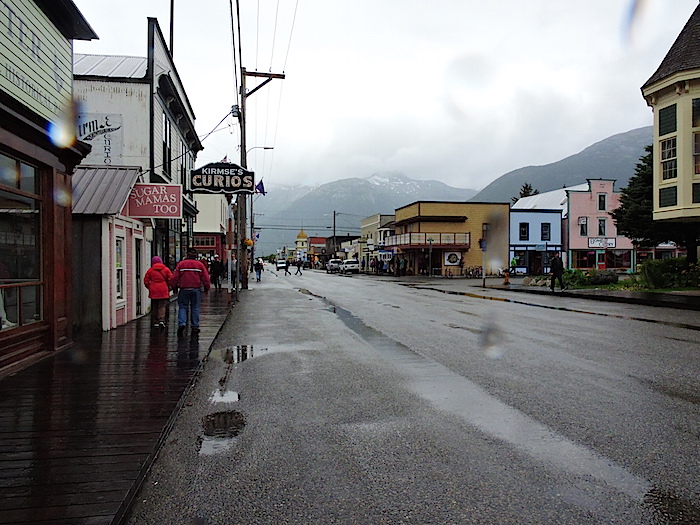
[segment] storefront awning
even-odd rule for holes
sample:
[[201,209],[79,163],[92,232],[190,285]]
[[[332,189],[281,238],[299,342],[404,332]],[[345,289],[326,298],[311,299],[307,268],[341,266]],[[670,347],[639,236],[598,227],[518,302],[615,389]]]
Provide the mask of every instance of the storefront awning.
[[121,213],[133,187],[141,173],[141,167],[117,166],[106,167],[94,166],[77,167],[72,178],[73,198],[72,213],[79,214],[114,215]]

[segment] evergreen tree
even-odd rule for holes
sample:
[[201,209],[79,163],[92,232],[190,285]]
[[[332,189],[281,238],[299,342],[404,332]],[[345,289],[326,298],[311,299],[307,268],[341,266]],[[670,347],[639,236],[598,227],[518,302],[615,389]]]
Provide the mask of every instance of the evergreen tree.
[[688,249],[688,262],[697,262],[697,235],[698,229],[696,223],[671,223],[667,221],[653,221],[653,150],[651,144],[645,148],[646,155],[642,156],[636,166],[634,176],[630,178],[627,187],[621,189],[620,207],[613,211],[611,215],[616,225],[618,233],[632,239],[635,247],[652,247],[665,242],[673,242]]
[[522,186],[519,193],[519,197],[512,197],[512,202],[515,203],[521,198],[536,195],[540,193],[537,189],[533,190],[532,185],[526,182]]

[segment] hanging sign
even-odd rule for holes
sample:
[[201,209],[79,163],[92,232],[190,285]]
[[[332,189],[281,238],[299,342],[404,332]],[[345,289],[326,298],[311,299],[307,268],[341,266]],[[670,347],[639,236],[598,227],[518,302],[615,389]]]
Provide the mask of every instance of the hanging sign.
[[190,172],[190,184],[189,188],[192,193],[217,193],[221,194],[234,193],[254,193],[254,172],[249,171],[233,163],[211,163]]
[[127,203],[127,216],[137,218],[182,219],[182,186],[178,185],[158,184],[136,183],[130,193]]

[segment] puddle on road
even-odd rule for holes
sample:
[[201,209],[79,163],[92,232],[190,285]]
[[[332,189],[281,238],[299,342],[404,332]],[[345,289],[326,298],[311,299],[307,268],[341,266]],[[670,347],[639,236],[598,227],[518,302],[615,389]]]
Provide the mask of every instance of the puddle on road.
[[[360,318],[320,297],[333,308],[341,321],[377,350],[380,356],[406,373],[410,380],[409,387],[419,396],[440,409],[462,418],[486,434],[510,445],[539,462],[550,465],[577,478],[576,485],[590,485],[589,494],[601,493],[605,497],[606,490],[614,490],[628,497],[654,516],[666,516],[664,521],[654,521],[653,523],[675,523],[686,525],[697,523],[698,507],[667,492],[657,490],[651,483],[594,451],[569,439],[514,408],[502,402],[471,381],[368,326]],[[487,325],[481,335],[481,344],[487,346],[486,353],[497,352],[502,338]]]
[[200,445],[199,455],[210,455],[228,451],[235,444],[236,438],[245,426],[245,419],[242,413],[235,411],[223,411],[207,415],[202,419],[203,429],[203,435],[199,437]]
[[676,524],[681,525],[696,525],[700,523],[700,508],[689,501],[673,494],[659,489],[655,487],[644,496],[644,507],[650,510],[652,514],[651,518],[654,525]]

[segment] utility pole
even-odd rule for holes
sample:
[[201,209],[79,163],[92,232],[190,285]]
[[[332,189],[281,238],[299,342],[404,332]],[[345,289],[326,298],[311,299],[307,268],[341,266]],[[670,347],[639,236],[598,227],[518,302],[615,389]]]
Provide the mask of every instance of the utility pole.
[[[241,167],[247,170],[246,113],[246,106],[247,98],[253,94],[275,78],[282,79],[286,78],[284,74],[280,74],[253,72],[247,72],[245,67],[241,67],[241,104],[239,121],[241,128]],[[248,289],[248,255],[247,246],[244,244],[247,220],[247,212],[245,195],[239,193],[237,199],[237,233],[238,247],[237,252],[241,278],[241,289]],[[267,78],[248,93],[246,82],[246,77],[256,77]]]

